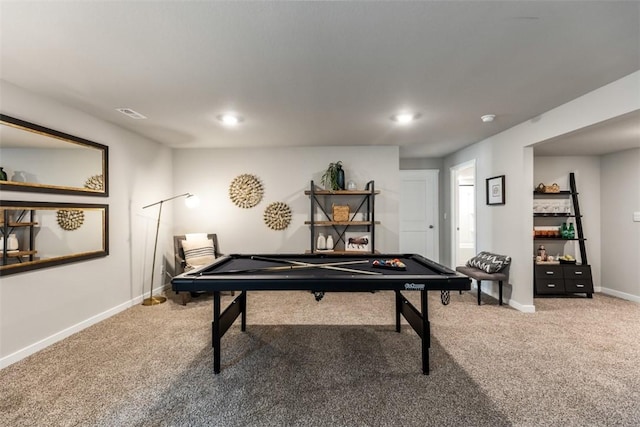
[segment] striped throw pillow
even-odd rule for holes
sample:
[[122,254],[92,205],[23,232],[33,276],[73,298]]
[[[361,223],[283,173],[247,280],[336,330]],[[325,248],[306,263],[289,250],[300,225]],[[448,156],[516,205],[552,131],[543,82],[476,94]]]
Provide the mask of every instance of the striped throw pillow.
[[212,239],[200,239],[196,240],[183,240],[182,245],[185,255],[185,260],[188,267],[194,268],[212,263],[215,259],[215,255],[213,241]]

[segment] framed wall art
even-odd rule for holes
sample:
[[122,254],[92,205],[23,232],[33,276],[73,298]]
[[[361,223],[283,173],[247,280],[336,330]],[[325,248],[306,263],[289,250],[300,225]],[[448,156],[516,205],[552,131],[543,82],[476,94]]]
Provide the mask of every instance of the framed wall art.
[[505,175],[501,175],[486,179],[486,205],[505,205]]
[[371,237],[369,232],[345,232],[345,251],[366,252],[371,252]]

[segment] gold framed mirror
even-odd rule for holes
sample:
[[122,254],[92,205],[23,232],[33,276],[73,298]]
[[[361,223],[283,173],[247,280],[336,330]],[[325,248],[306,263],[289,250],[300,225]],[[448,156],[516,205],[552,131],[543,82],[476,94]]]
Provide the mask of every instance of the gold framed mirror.
[[9,201],[0,201],[0,276],[107,256],[109,254],[108,205],[102,204],[64,203]]
[[78,194],[108,197],[108,147],[104,145],[5,115],[0,114],[0,191],[22,191],[67,194]]

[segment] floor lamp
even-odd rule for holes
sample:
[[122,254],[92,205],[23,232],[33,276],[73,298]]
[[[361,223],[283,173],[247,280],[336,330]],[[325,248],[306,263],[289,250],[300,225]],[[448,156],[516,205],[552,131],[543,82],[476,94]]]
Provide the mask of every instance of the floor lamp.
[[160,223],[163,203],[168,201],[183,197],[187,197],[187,206],[192,206],[189,202],[194,201],[197,199],[192,193],[185,193],[183,194],[177,195],[143,207],[142,210],[160,204],[158,213],[155,239],[153,257],[151,279],[150,294],[149,298],[143,299],[142,305],[149,306],[161,304],[166,301],[166,297],[162,296],[153,296],[153,287],[155,271],[156,257]]

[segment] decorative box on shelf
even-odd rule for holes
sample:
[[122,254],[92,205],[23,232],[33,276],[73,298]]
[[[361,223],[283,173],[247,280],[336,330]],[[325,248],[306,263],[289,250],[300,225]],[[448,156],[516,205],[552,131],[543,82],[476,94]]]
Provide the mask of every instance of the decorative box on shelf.
[[340,222],[349,221],[349,214],[350,210],[348,205],[334,205],[332,206],[333,216],[333,221]]

